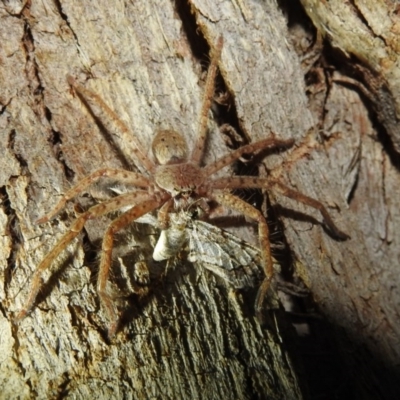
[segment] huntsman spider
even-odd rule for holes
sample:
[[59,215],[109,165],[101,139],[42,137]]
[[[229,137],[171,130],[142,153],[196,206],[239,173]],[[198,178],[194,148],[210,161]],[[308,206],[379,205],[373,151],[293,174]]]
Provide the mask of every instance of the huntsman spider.
[[[79,216],[50,252],[45,257],[33,273],[28,295],[21,310],[15,316],[16,321],[23,319],[32,308],[42,284],[42,274],[46,271],[56,258],[81,231],[88,220],[96,218],[123,208],[123,212],[109,224],[103,237],[97,285],[97,293],[110,324],[108,332],[111,338],[118,328],[118,314],[111,295],[106,288],[112,260],[114,235],[142,216],[158,209],[158,225],[163,230],[167,229],[170,213],[190,208],[195,203],[206,215],[210,210],[209,202],[214,202],[225,208],[233,210],[255,221],[258,225],[258,233],[262,264],[265,275],[256,298],[256,314],[261,314],[264,299],[273,277],[273,265],[270,246],[268,225],[262,212],[230,192],[235,189],[257,188],[274,191],[320,211],[325,223],[333,234],[341,240],[349,237],[337,228],[323,204],[286,186],[276,179],[244,176],[235,176],[212,178],[214,174],[235,161],[245,154],[251,154],[265,149],[288,148],[294,144],[294,139],[284,140],[271,137],[243,146],[237,149],[206,166],[201,165],[204,146],[206,141],[208,116],[213,98],[216,75],[224,41],[220,37],[211,53],[211,59],[206,80],[198,131],[194,146],[190,154],[185,139],[179,133],[169,130],[157,132],[152,143],[153,160],[147,157],[147,153],[137,141],[134,154],[146,171],[146,175],[122,169],[103,168],[90,174],[65,193],[54,209],[36,222],[41,224],[49,221],[72,199],[98,180],[105,178],[127,183],[136,188],[134,191],[118,195],[102,203],[93,206]],[[69,83],[80,96],[96,102],[110,118],[114,119],[125,134],[129,134],[129,129],[99,97],[69,77]]]

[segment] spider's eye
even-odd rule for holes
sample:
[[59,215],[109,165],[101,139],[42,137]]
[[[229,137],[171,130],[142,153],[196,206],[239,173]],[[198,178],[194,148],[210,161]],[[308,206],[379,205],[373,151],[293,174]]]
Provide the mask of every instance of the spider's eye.
[[186,161],[188,151],[186,142],[182,136],[176,132],[169,130],[163,130],[158,132],[153,141],[152,146],[152,150],[155,157],[159,164],[163,165],[181,163],[182,161]]

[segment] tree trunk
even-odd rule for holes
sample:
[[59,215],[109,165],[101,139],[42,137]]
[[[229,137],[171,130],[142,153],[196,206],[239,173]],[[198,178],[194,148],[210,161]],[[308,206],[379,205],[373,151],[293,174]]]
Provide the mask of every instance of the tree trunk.
[[[152,270],[151,254],[158,232],[140,223],[118,238],[115,276],[119,278],[125,264],[129,273],[138,259],[148,263],[154,288],[119,303],[123,316],[120,330],[111,342],[106,339],[107,321],[100,308],[94,282],[97,275],[97,251],[108,219],[90,220],[80,242],[71,246],[46,274],[46,282],[30,315],[17,326],[11,321],[12,314],[19,310],[27,295],[32,271],[74,219],[71,207],[52,222],[38,226],[33,222],[53,208],[66,188],[91,172],[103,166],[131,169],[138,165],[132,154],[132,143],[119,139],[118,132],[105,130],[100,117],[92,115],[67,84],[67,76],[71,76],[99,95],[128,125],[149,152],[154,134],[158,129],[172,129],[184,134],[190,147],[197,132],[204,82],[201,62],[207,63],[208,50],[222,33],[226,41],[222,61],[230,59],[231,37],[215,28],[202,38],[187,4],[137,1],[132,4],[102,2],[34,2],[23,5],[12,3],[2,7],[4,41],[2,79],[2,142],[5,156],[2,161],[3,229],[3,290],[1,387],[2,397],[39,398],[67,397],[86,398],[96,395],[101,398],[239,398],[264,397],[280,399],[302,397],[288,352],[283,348],[280,337],[261,327],[253,316],[254,293],[241,292],[229,294],[227,286],[204,270],[195,268],[179,257],[169,263],[165,274]],[[204,159],[206,163],[227,152],[219,132],[213,127]],[[241,12],[230,6],[227,11],[242,21]],[[95,187],[91,196],[105,195],[101,187]],[[91,205],[91,197],[83,197],[81,202]],[[244,50],[232,48],[238,55]],[[132,264],[129,257],[136,256]]]
[[[199,0],[120,3],[67,1],[7,2],[1,6],[0,124],[1,128],[0,190],[1,258],[1,342],[0,385],[3,398],[87,397],[95,394],[100,398],[233,398],[302,399],[301,387],[310,386],[311,397],[315,394],[312,383],[317,367],[304,364],[291,351],[285,324],[287,316],[275,315],[282,331],[272,332],[255,321],[253,306],[255,291],[230,292],[227,285],[202,268],[188,263],[182,254],[161,268],[150,257],[159,231],[140,223],[118,237],[113,285],[123,286],[124,264],[131,273],[137,260],[144,260],[150,268],[152,286],[117,302],[123,315],[120,330],[111,342],[106,337],[107,322],[95,291],[99,248],[108,218],[88,222],[80,241],[72,243],[45,276],[46,281],[30,315],[17,326],[11,319],[26,298],[32,272],[76,218],[72,205],[50,223],[35,226],[35,221],[53,208],[67,188],[100,167],[141,169],[131,150],[133,144],[120,139],[117,132],[108,132],[100,116],[92,114],[66,82],[69,75],[99,95],[131,129],[134,136],[150,151],[155,131],[169,128],[184,134],[190,148],[197,132],[208,54],[221,34],[224,39],[217,93],[229,92],[228,107],[221,113],[214,112],[216,124],[230,123],[238,132],[229,144],[252,142],[271,135],[296,139],[295,149],[262,159],[260,174],[267,169],[277,179],[327,205],[335,223],[352,237],[347,242],[338,241],[324,229],[319,212],[270,192],[271,210],[285,228],[280,234],[291,250],[282,261],[283,274],[294,272],[305,283],[330,329],[322,330],[320,321],[306,320],[308,329],[325,337],[317,340],[340,352],[335,361],[344,363],[344,372],[332,371],[332,378],[350,380],[336,389],[338,394],[350,393],[359,398],[388,398],[396,390],[395,367],[400,353],[398,316],[399,290],[397,269],[399,258],[398,216],[399,166],[394,134],[384,123],[385,114],[376,115],[386,130],[378,129],[356,88],[327,78],[321,62],[308,65],[300,53],[309,32],[287,22],[275,2],[211,1]],[[229,151],[215,123],[211,126],[203,163],[209,163]],[[107,188],[96,186],[78,201],[86,207],[94,203],[92,199],[107,195]],[[304,73],[315,79],[306,87]],[[335,384],[319,390],[333,390]]]
[[[364,0],[354,2],[301,0],[303,6],[329,47],[329,60],[335,59],[338,70],[333,73],[334,82],[330,90],[325,93],[326,99],[321,115],[321,128],[325,139],[340,138],[335,151],[335,162],[342,170],[343,176],[341,184],[345,190],[348,206],[346,218],[352,238],[340,252],[339,259],[331,264],[330,271],[310,268],[309,264],[305,264],[314,297],[334,327],[348,381],[354,386],[352,398],[369,399],[393,399],[400,393],[399,377],[400,339],[399,307],[400,301],[399,268],[400,238],[398,234],[400,221],[400,173],[400,131],[399,127],[400,109],[399,6],[397,2]],[[321,247],[321,255],[325,258],[325,250]]]

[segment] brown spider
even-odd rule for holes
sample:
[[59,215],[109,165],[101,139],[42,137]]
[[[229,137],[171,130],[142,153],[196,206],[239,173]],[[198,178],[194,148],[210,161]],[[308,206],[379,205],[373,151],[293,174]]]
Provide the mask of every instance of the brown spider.
[[[219,38],[212,55],[205,86],[205,90],[200,117],[198,135],[193,149],[189,158],[186,142],[181,135],[173,131],[165,130],[158,132],[153,141],[152,146],[155,162],[148,158],[140,143],[135,143],[134,154],[148,172],[147,176],[126,170],[105,168],[96,171],[83,179],[67,192],[52,211],[37,221],[37,223],[48,222],[73,198],[83,191],[90,185],[102,178],[109,178],[128,183],[140,189],[120,195],[90,208],[76,219],[70,228],[41,262],[33,274],[28,297],[15,319],[20,322],[32,308],[42,284],[41,276],[54,260],[79,233],[87,221],[125,207],[131,207],[110,223],[103,238],[97,286],[98,295],[110,322],[109,331],[110,338],[116,333],[118,316],[111,296],[106,289],[111,264],[114,236],[119,231],[140,217],[158,208],[158,221],[161,229],[168,229],[169,213],[189,208],[195,202],[205,213],[209,212],[208,202],[213,201],[225,207],[236,211],[257,222],[262,261],[265,277],[258,291],[256,302],[256,313],[260,315],[264,298],[273,276],[273,265],[271,256],[268,227],[266,220],[261,212],[243,200],[230,193],[231,189],[248,188],[273,189],[283,195],[319,210],[332,233],[342,240],[349,237],[336,227],[323,204],[287,187],[276,180],[243,176],[216,178],[212,179],[212,175],[242,156],[268,148],[286,148],[293,145],[293,139],[281,140],[271,137],[243,146],[209,165],[201,167],[202,154],[207,133],[207,121],[214,91],[215,80],[223,44],[223,39]],[[118,126],[124,134],[129,134],[128,128],[98,96],[75,82],[73,78],[68,78],[69,83],[80,96],[96,103]]]

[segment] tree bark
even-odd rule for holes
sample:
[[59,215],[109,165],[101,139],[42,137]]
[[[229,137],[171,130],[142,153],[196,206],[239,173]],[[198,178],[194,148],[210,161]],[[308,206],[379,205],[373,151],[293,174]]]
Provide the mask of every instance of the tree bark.
[[333,75],[334,84],[327,96],[321,127],[326,137],[342,136],[335,151],[337,162],[345,172],[347,182],[343,181],[347,196],[351,241],[341,253],[341,261],[332,263],[332,272],[326,276],[321,270],[312,272],[308,265],[315,298],[326,315],[338,327],[337,336],[346,370],[358,398],[389,399],[396,397],[400,391],[399,379],[400,335],[399,303],[400,297],[398,268],[399,264],[400,242],[398,231],[400,220],[399,208],[400,96],[399,6],[397,2],[364,0],[353,2],[301,0],[305,10],[335,56],[338,68]]
[[[309,37],[294,25],[288,31],[286,18],[274,2],[212,1],[137,1],[128,3],[61,1],[7,2],[0,6],[1,23],[0,116],[2,156],[0,162],[1,286],[1,343],[0,384],[3,398],[87,397],[94,394],[101,398],[254,398],[299,399],[311,378],[297,377],[302,364],[297,360],[294,368],[286,332],[274,333],[260,326],[253,316],[254,291],[231,293],[225,284],[201,268],[195,268],[181,256],[169,263],[166,272],[151,271],[153,285],[145,295],[118,301],[124,318],[120,330],[111,343],[106,337],[106,322],[95,289],[99,244],[109,219],[88,222],[80,242],[75,242],[55,263],[31,314],[17,326],[11,319],[26,297],[31,273],[75,219],[73,206],[50,223],[38,226],[33,222],[51,209],[68,187],[99,167],[140,169],[130,150],[132,145],[104,128],[101,118],[91,114],[66,81],[70,75],[100,96],[128,125],[150,153],[152,137],[158,129],[172,129],[184,134],[190,147],[197,133],[208,48],[212,48],[221,34],[224,41],[217,92],[226,89],[233,103],[230,109],[215,118],[219,126],[226,121],[237,128],[240,143],[252,142],[271,135],[297,140],[295,149],[263,159],[260,171],[269,170],[275,178],[327,205],[335,223],[352,237],[348,242],[338,241],[324,229],[317,211],[269,192],[270,200],[282,223],[292,265],[282,264],[283,270],[295,266],[295,273],[308,287],[322,316],[326,318],[335,334],[326,333],[345,371],[332,378],[349,377],[345,390],[337,387],[337,394],[353,392],[354,398],[387,398],[396,391],[396,365],[399,355],[399,277],[397,271],[399,259],[399,179],[395,134],[384,124],[385,112],[377,115],[392,142],[371,121],[371,114],[355,88],[327,79],[321,63],[306,67],[295,46]],[[140,224],[119,237],[117,253],[128,267],[132,256],[148,261],[149,268],[160,268],[150,261],[158,231]],[[211,125],[204,161],[209,163],[229,151],[215,124]],[[102,186],[79,200],[86,205],[104,193]],[[306,87],[304,74],[321,77]],[[124,271],[116,259],[116,279]],[[284,326],[286,316],[279,316],[279,326]]]
[[[92,115],[67,84],[67,76],[71,76],[99,95],[131,128],[133,133],[150,152],[152,138],[158,129],[172,129],[184,134],[190,147],[193,143],[198,127],[204,79],[201,63],[207,61],[208,50],[222,33],[226,41],[221,64],[230,57],[231,37],[215,27],[202,39],[188,5],[165,1],[159,2],[137,1],[133,3],[25,1],[2,4],[2,75],[1,84],[2,164],[2,288],[1,339],[2,357],[0,378],[1,398],[48,398],[59,397],[86,398],[95,395],[100,398],[274,398],[278,399],[302,397],[292,363],[279,335],[262,328],[255,319],[253,306],[255,293],[230,293],[226,285],[202,269],[195,268],[179,257],[169,263],[166,274],[151,270],[152,287],[142,296],[133,295],[126,301],[118,299],[123,316],[120,331],[111,342],[106,339],[107,321],[101,310],[95,288],[98,246],[109,219],[90,220],[80,241],[70,246],[45,275],[45,283],[30,315],[17,326],[11,319],[26,298],[32,272],[74,220],[74,211],[70,206],[53,221],[39,226],[33,222],[52,209],[68,187],[94,170],[105,166],[132,169],[139,166],[130,151],[132,144],[121,140],[117,132],[106,131],[100,117]],[[148,263],[150,269],[158,266],[150,261],[158,231],[140,224],[119,237],[117,253],[129,272],[138,259]],[[227,151],[221,136],[213,126],[204,160],[206,164]],[[226,12],[240,22],[244,19],[239,10],[230,4]],[[103,187],[96,188],[90,192],[94,198],[103,195]],[[84,206],[91,205],[91,196],[80,198]],[[116,260],[116,279],[124,269]],[[267,14],[267,8],[257,6],[262,14]],[[137,256],[130,265],[131,254]]]

